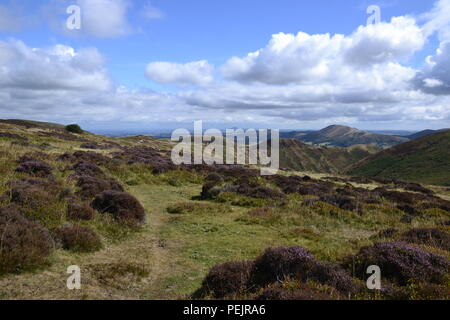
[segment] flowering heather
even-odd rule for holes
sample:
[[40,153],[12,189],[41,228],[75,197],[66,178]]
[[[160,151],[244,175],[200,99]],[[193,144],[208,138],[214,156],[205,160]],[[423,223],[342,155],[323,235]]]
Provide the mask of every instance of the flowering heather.
[[102,213],[108,213],[113,215],[116,220],[125,224],[135,226],[145,222],[145,213],[144,209],[138,200],[133,196],[127,193],[111,190],[98,194],[92,203],[92,207]]
[[314,258],[307,249],[299,247],[274,247],[266,249],[264,253],[259,257],[255,261],[251,279],[252,284],[261,287],[271,283],[284,280],[288,278],[293,278],[297,275],[300,265],[313,263]]
[[38,177],[47,177],[53,174],[52,173],[53,168],[48,164],[42,161],[38,160],[33,160],[35,161],[29,161],[21,163],[16,169],[16,172],[25,173]]
[[53,248],[53,242],[48,231],[38,223],[27,220],[16,208],[10,206],[8,207],[0,207],[0,239],[0,274],[20,271],[24,269],[35,267],[42,265],[50,254]]
[[54,238],[57,246],[67,250],[82,252],[91,252],[99,250],[102,246],[100,237],[91,229],[87,227],[83,226],[75,225],[74,226],[68,225],[64,225],[53,230]]
[[202,286],[194,295],[199,298],[203,298],[209,296],[216,298],[224,298],[230,295],[236,295],[241,294],[246,290],[250,276],[250,273],[252,269],[253,263],[248,261],[241,261],[239,262],[229,262],[214,266],[209,272],[203,281]]
[[450,234],[447,233],[439,229],[433,228],[429,229],[423,228],[419,228],[415,229],[411,229],[402,235],[402,240],[406,241],[411,243],[422,244],[439,248],[450,251]]
[[450,261],[443,256],[426,251],[403,242],[393,242],[389,243],[378,243],[372,246],[363,247],[360,252],[346,262],[345,264],[349,270],[353,270],[358,278],[365,279],[367,267],[371,265],[376,265],[380,267],[384,278],[395,282],[401,285],[406,285],[409,280],[422,281],[434,283],[441,283],[450,270]]
[[68,218],[75,221],[80,220],[92,220],[95,216],[95,212],[90,206],[88,203],[74,202],[70,202],[68,205],[68,209],[67,214]]

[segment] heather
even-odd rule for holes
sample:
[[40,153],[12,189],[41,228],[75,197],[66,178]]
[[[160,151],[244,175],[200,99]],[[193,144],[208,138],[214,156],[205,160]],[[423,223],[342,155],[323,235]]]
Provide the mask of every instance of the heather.
[[[93,299],[188,299],[192,297],[211,299],[313,300],[331,299],[448,299],[448,222],[450,218],[450,194],[447,188],[388,178],[350,177],[284,169],[274,176],[261,176],[257,167],[216,165],[174,166],[170,159],[171,143],[167,140],[142,136],[114,138],[97,136],[85,131],[81,134],[68,133],[63,127],[53,128],[26,123],[22,125],[4,123],[1,130],[18,136],[0,138],[0,207],[15,210],[14,221],[7,228],[9,252],[0,277],[0,298]],[[69,291],[61,285],[67,265],[78,264],[82,270],[84,291]],[[368,263],[381,263],[383,291],[375,292],[365,288],[366,268]]]

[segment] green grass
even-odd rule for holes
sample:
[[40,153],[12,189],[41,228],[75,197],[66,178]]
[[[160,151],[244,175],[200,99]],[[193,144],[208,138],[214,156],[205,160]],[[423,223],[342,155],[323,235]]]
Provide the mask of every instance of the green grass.
[[368,159],[350,170],[350,174],[358,176],[378,177],[393,178],[401,180],[407,180],[421,183],[450,186],[450,130],[432,135],[400,145],[384,151]]

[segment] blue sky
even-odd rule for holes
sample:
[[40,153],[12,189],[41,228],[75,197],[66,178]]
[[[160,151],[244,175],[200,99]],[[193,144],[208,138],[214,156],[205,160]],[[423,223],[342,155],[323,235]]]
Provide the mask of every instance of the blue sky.
[[[4,52],[10,51],[17,55],[20,67],[9,65],[0,58],[0,67],[4,66],[6,81],[0,83],[0,102],[4,116],[64,122],[79,122],[90,127],[113,128],[119,127],[154,128],[174,127],[204,117],[204,121],[213,124],[315,129],[333,123],[345,124],[367,129],[417,129],[449,126],[448,79],[427,58],[445,64],[450,5],[448,0],[432,1],[385,0],[381,1],[349,0],[281,1],[231,0],[155,0],[151,1],[101,0],[76,0],[72,1],[56,0],[47,1],[5,0],[0,5],[0,37]],[[71,3],[81,6],[82,27],[80,31],[69,31],[63,27],[68,16],[64,11]],[[364,30],[368,16],[366,8],[374,4],[381,8],[381,32]],[[46,73],[39,89],[28,79],[18,79],[25,74],[33,71]],[[365,98],[361,96],[361,79],[371,79]],[[44,67],[38,65],[37,58],[50,60]],[[72,80],[61,79],[64,69]],[[308,53],[322,56],[315,60],[308,57]],[[348,75],[356,75],[355,80],[347,83]],[[393,23],[392,17],[401,17],[402,21]],[[438,55],[436,51],[440,46],[445,53]],[[289,64],[299,71],[290,73]],[[258,50],[257,58],[247,56]],[[62,59],[62,50],[71,57]],[[36,48],[40,54],[31,60]],[[334,38],[335,34],[343,34],[343,39]],[[361,61],[356,68],[352,60]],[[25,46],[27,53],[17,48]],[[284,36],[272,38],[281,32]],[[372,57],[371,45],[376,52]]]

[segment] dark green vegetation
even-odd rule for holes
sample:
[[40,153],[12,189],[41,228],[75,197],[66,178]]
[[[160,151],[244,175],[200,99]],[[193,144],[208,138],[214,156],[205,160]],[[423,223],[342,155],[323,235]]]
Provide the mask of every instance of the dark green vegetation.
[[348,174],[360,176],[390,178],[404,180],[414,181],[422,183],[450,186],[450,131],[444,131],[402,144],[383,151],[360,162],[348,170]]
[[426,136],[434,134],[445,131],[447,131],[450,129],[444,129],[440,130],[424,130],[408,136],[406,137],[411,140],[415,140]]
[[351,165],[356,163],[369,156],[374,154],[380,150],[376,147],[369,145],[356,145],[348,148],[332,147],[325,147],[311,146],[294,139],[282,139],[280,142],[280,167],[292,169],[298,171],[302,171],[322,173],[331,173],[338,174]]
[[82,134],[83,132],[83,131],[79,125],[75,124],[70,124],[65,127],[65,129],[69,132],[77,134]]
[[[294,136],[298,140],[316,145],[326,145],[342,147],[346,147],[356,145],[373,145],[382,148],[386,148],[403,143],[409,140],[408,138],[395,136],[372,133],[344,126],[333,125],[318,131],[306,133],[300,133]],[[294,134],[290,133],[288,134],[291,136]]]
[[[168,158],[172,146],[169,142],[146,137],[108,138],[87,133],[73,134],[61,129],[0,123],[0,210],[0,234],[8,235],[0,239],[0,297],[7,299],[158,299],[220,298],[283,299],[448,299],[450,194],[445,188],[383,179],[350,178],[331,175],[327,177],[297,172],[281,172],[277,176],[261,177],[258,170],[236,166],[174,166]],[[382,293],[366,290],[364,268],[369,264],[379,264],[384,273]],[[67,266],[79,265],[82,273],[82,290],[69,291],[66,287]]]

